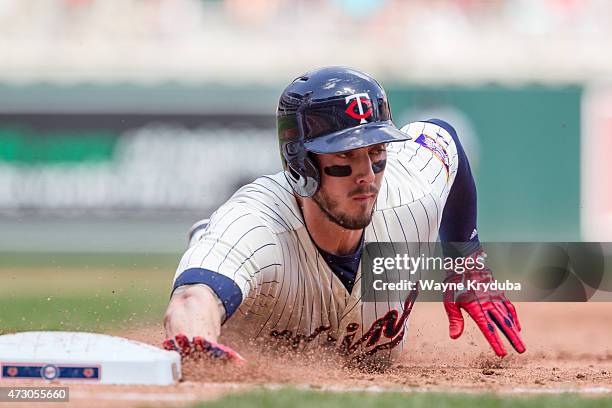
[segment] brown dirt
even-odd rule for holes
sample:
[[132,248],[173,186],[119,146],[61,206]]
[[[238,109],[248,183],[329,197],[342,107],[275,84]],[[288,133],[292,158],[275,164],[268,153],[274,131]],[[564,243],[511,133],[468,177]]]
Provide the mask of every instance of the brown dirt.
[[[317,389],[375,389],[451,391],[484,391],[504,393],[526,392],[559,392],[563,390],[578,390],[605,393],[612,392],[612,303],[533,303],[517,304],[527,350],[522,356],[512,352],[504,359],[496,358],[471,321],[466,321],[466,331],[460,339],[452,340],[448,337],[446,316],[440,303],[417,303],[413,313],[404,357],[393,368],[381,373],[370,373],[342,368],[337,359],[319,351],[295,354],[263,353],[247,348],[237,348],[249,362],[242,368],[188,362],[184,365],[184,381],[172,387],[71,386],[73,404],[89,407],[112,405],[116,407],[140,405],[183,405],[197,400],[214,398],[231,391],[258,386],[292,385],[307,386]],[[137,329],[116,334],[158,346],[163,339],[162,326]],[[227,345],[236,345],[229,337]]]

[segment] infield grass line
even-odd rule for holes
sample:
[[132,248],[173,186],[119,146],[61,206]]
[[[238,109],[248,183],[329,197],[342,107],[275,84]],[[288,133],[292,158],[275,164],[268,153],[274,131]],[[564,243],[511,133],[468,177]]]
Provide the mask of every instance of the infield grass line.
[[310,391],[285,388],[275,390],[260,389],[239,394],[230,394],[216,400],[195,404],[192,408],[224,408],[230,406],[234,408],[250,407],[280,408],[290,407],[294,408],[311,407],[323,408],[348,407],[382,408],[401,407],[428,408],[432,407],[447,408],[473,408],[477,406],[500,408],[512,407],[525,408],[590,408],[609,407],[612,403],[612,397],[591,397],[587,398],[574,394],[552,395],[505,395],[485,393],[411,392],[399,392],[395,391],[381,392],[360,391],[354,392],[320,391]]

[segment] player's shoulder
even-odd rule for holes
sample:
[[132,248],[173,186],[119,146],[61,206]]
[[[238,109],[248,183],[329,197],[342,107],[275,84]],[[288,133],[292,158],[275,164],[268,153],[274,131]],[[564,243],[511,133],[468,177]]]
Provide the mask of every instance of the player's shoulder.
[[449,123],[439,119],[431,119],[427,120],[411,122],[402,127],[401,131],[412,137],[409,141],[392,143],[388,146],[388,154],[387,167],[385,171],[385,182],[381,189],[376,207],[382,210],[407,204],[423,199],[431,194],[439,185],[443,185],[456,162],[456,148],[454,140],[456,133],[454,129]]
[[262,176],[242,187],[225,203],[217,210],[211,219],[211,223],[218,217],[227,214],[225,217],[232,222],[239,222],[243,224],[254,224],[263,225],[275,234],[281,233],[303,227],[303,220],[290,186],[286,180],[283,173],[279,172],[275,174]]
[[426,120],[411,122],[403,126],[400,130],[410,136],[412,142],[423,145],[427,138],[441,143],[445,146],[453,145],[455,140],[457,139],[457,132],[451,124],[441,119],[434,118]]
[[410,140],[400,143],[392,143],[388,150],[397,161],[401,162],[405,165],[418,165],[423,160],[429,161],[431,154],[439,158],[448,170],[452,162],[457,150],[456,144],[457,138],[457,133],[453,127],[447,122],[440,119],[427,119],[429,120],[411,122],[403,126],[400,130],[410,136]]

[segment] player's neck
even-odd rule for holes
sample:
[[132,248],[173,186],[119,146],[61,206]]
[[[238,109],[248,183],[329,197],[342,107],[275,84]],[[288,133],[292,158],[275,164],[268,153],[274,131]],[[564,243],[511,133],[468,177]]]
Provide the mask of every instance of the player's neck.
[[357,249],[362,237],[363,229],[355,230],[351,230],[344,228],[329,220],[316,204],[307,202],[303,200],[298,199],[298,204],[301,209],[307,230],[315,243],[323,251],[337,255],[344,255],[353,254]]

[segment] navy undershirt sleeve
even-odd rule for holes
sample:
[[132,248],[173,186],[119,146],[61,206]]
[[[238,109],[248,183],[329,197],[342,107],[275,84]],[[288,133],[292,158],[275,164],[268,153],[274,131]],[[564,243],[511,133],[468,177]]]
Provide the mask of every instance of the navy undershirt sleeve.
[[224,322],[235,312],[242,302],[242,293],[239,287],[233,280],[226,276],[210,270],[202,268],[190,268],[181,273],[174,283],[173,291],[181,286],[195,284],[204,284],[211,288],[214,293],[219,297],[226,311]]
[[455,143],[458,156],[458,169],[444,208],[439,233],[440,239],[446,256],[460,257],[467,256],[480,248],[480,244],[477,231],[477,197],[475,184],[467,157],[454,128],[445,121],[438,119],[430,119],[425,121],[437,125],[448,131]]

